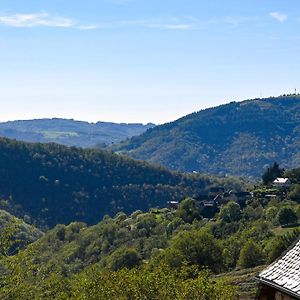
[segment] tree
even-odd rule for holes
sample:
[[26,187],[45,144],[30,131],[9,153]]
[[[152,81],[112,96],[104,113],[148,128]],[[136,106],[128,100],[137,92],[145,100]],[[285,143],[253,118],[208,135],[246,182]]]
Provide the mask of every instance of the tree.
[[292,209],[288,207],[283,207],[285,208],[280,209],[277,215],[278,222],[282,225],[293,224],[297,222],[297,216],[293,209]]
[[175,299],[188,299],[201,300],[205,299],[216,300],[229,300],[234,298],[236,288],[229,284],[224,284],[223,282],[210,278],[209,273],[205,271],[200,272],[193,266],[184,266],[178,270],[172,269],[162,264],[151,270],[145,266],[139,269],[133,269],[131,270],[123,269],[116,272],[104,272],[95,266],[89,268],[71,280],[71,299],[77,300],[86,299],[92,300],[105,299],[129,299],[134,300],[147,299],[151,300],[162,299],[168,300]]
[[141,265],[140,264],[142,260],[140,255],[136,250],[132,248],[123,247],[118,249],[110,256],[109,261],[109,268],[114,271],[116,271],[123,268],[127,268],[130,269],[139,265]]
[[272,239],[270,240],[265,249],[268,254],[268,262],[270,263],[274,261],[295,241],[298,240],[299,236],[299,229],[294,229],[293,231],[281,236],[276,236]]
[[220,213],[219,212],[219,217],[221,220],[222,221],[228,223],[238,221],[240,220],[242,216],[241,212],[240,205],[233,201],[230,202],[222,207]]
[[183,265],[185,258],[182,252],[179,250],[171,247],[165,250],[161,250],[156,253],[152,258],[151,260],[151,264],[155,267],[157,267],[161,265],[165,265],[173,269],[178,269]]
[[177,211],[177,216],[179,217],[186,222],[191,223],[196,219],[198,220],[201,219],[200,211],[195,200],[191,198],[188,198],[184,200],[179,204],[179,207]]
[[256,243],[252,241],[249,241],[245,243],[240,252],[240,256],[238,261],[238,265],[243,268],[249,268],[254,267],[261,264],[264,256],[261,247]]
[[278,208],[274,206],[271,206],[267,208],[265,212],[265,216],[267,220],[273,223],[276,223],[277,219],[276,218],[278,212]]
[[173,238],[171,243],[171,247],[181,253],[186,261],[191,264],[207,267],[214,271],[220,270],[222,266],[222,251],[220,246],[217,242],[212,235],[204,231],[193,230],[191,231],[181,232]]
[[300,184],[293,184],[291,187],[291,189],[288,194],[288,198],[299,203],[300,199]]
[[264,185],[267,185],[271,183],[278,177],[282,177],[285,171],[284,169],[280,168],[278,164],[275,161],[274,164],[268,167],[262,176],[262,178]]

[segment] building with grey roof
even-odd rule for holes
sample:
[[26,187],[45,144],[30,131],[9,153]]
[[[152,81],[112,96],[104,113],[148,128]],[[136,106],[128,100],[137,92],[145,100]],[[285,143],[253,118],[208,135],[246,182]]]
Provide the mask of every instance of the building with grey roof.
[[289,300],[300,299],[300,238],[296,243],[277,260],[258,275],[258,279],[260,284],[256,299],[259,300]]

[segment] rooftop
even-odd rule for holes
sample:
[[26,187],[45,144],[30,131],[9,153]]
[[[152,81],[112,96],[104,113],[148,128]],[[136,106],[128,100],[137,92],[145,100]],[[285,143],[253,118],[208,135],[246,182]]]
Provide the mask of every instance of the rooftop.
[[282,257],[281,257],[271,265],[258,275],[260,281],[265,284],[273,287],[296,298],[296,299],[300,299],[300,238],[295,245],[288,251],[284,253]]
[[289,182],[289,178],[276,178],[273,183],[283,183],[281,184],[288,183]]

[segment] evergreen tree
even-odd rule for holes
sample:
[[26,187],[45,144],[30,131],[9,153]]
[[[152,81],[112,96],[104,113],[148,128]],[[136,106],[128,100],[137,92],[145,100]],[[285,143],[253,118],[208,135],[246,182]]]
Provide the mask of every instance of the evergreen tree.
[[271,183],[278,177],[282,177],[284,173],[285,170],[279,167],[278,163],[276,162],[274,162],[274,164],[268,167],[262,176],[263,183],[266,185],[270,184]]

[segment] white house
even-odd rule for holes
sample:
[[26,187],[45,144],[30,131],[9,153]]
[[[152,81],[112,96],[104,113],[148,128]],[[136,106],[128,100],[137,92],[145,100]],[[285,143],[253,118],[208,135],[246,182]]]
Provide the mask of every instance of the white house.
[[273,182],[273,186],[275,187],[282,188],[289,188],[291,186],[291,182],[289,178],[281,178],[280,177],[276,178]]

